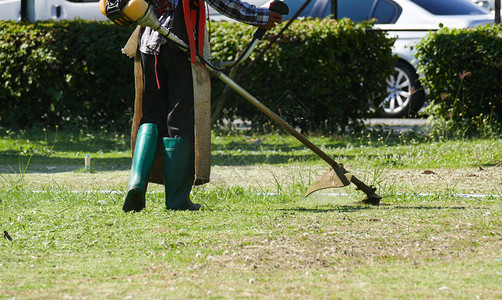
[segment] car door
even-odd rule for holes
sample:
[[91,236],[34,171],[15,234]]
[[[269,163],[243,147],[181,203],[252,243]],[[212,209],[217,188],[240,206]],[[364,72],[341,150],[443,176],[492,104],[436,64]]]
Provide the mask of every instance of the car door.
[[398,19],[402,12],[402,8],[394,2],[390,0],[377,0],[371,13],[371,18],[376,19],[376,24],[394,24]]
[[0,0],[0,20],[14,20],[16,21],[20,20],[21,16],[21,0]]

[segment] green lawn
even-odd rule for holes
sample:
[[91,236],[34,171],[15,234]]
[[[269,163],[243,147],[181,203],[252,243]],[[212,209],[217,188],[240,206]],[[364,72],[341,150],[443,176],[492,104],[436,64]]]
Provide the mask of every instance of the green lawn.
[[[12,240],[0,239],[0,298],[132,298],[136,299],[167,298],[404,298],[492,299],[502,298],[502,166],[502,142],[487,140],[433,142],[417,135],[376,133],[367,133],[339,139],[316,136],[313,141],[366,183],[376,185],[383,198],[381,206],[362,206],[353,204],[364,196],[352,187],[320,191],[307,198],[302,196],[310,182],[318,178],[328,167],[291,137],[279,135],[218,135],[213,137],[213,170],[211,183],[193,190],[193,201],[204,204],[201,212],[171,212],[164,209],[163,186],[151,184],[147,198],[147,208],[140,213],[122,213],[121,208],[130,162],[129,140],[122,135],[52,132],[43,131],[15,132],[3,130],[0,143],[0,230],[8,232]],[[93,158],[93,173],[83,172],[84,158],[88,154]]]

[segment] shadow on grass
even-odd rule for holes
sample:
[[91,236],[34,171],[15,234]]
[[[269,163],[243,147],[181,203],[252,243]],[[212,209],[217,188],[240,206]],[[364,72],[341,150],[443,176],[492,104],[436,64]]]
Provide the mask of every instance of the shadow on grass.
[[[243,141],[232,141],[226,144],[220,144],[216,143],[211,146],[213,151],[212,160],[213,165],[226,166],[243,166],[257,164],[283,164],[293,162],[320,161],[320,158],[299,142],[286,142],[276,141],[269,143],[264,142],[258,145],[251,142]],[[348,143],[341,141],[334,141],[330,142],[323,142],[322,148],[330,149],[329,152],[331,152],[335,149],[345,148]],[[353,159],[354,155],[341,157],[344,160]],[[322,145],[316,145],[320,147]]]
[[344,206],[329,207],[319,208],[321,207],[311,208],[299,207],[295,208],[283,209],[279,209],[280,211],[289,212],[296,212],[317,213],[338,212],[340,213],[353,212],[365,210],[370,210],[376,208],[375,206],[349,205],[342,205]]
[[[28,155],[6,155],[2,152],[0,152],[0,173],[13,174],[24,172],[25,168],[27,173],[52,173],[78,171],[84,168],[84,154],[75,158],[53,157],[49,157],[38,155],[26,156]],[[131,163],[131,158],[127,157],[120,157],[116,158],[92,158],[92,168],[96,171],[112,171],[129,170]]]
[[[321,161],[321,158],[314,154],[301,154],[303,155],[283,153],[281,154],[248,154],[244,155],[222,154],[212,154],[212,164],[219,166],[246,166],[258,164],[285,164],[293,162],[310,162]],[[345,161],[345,160],[354,159],[354,156],[345,156],[338,159]]]
[[280,209],[280,211],[291,212],[321,213],[334,212],[344,213],[362,211],[366,210],[381,209],[394,210],[392,209],[407,210],[455,210],[478,209],[487,209],[481,207],[447,206],[393,206],[389,204],[380,204],[379,206],[363,205],[353,204],[355,205],[346,205],[322,208],[318,207],[314,208],[307,208],[303,207],[284,209]]
[[[250,166],[260,164],[285,164],[293,162],[313,162],[322,161],[319,157],[312,153],[302,154],[279,153],[275,154],[263,154],[259,153],[240,155],[238,153],[232,154],[221,154],[215,153],[211,158],[213,166]],[[83,167],[84,157],[89,152],[82,152],[78,157],[64,157],[50,156],[35,154],[31,155],[30,166],[36,165],[43,169],[49,165],[64,165],[78,168]],[[0,170],[10,169],[10,166],[18,170],[20,165],[24,167],[30,158],[29,154],[23,154],[13,151],[0,151]],[[128,169],[131,163],[131,158],[127,156],[114,158],[93,158],[90,152],[94,165],[104,170]],[[355,156],[344,156],[337,158],[341,161],[353,160]]]
[[[305,146],[298,141],[290,142],[290,141],[281,143],[281,141],[274,141],[273,143],[261,142],[258,145],[252,142],[244,141],[232,141],[226,144],[216,143],[212,144],[212,149],[218,151],[245,150],[249,151],[258,150],[272,150],[289,152],[290,151],[296,151],[305,149]],[[328,148],[346,148],[348,143],[344,141],[325,141],[322,146]]]

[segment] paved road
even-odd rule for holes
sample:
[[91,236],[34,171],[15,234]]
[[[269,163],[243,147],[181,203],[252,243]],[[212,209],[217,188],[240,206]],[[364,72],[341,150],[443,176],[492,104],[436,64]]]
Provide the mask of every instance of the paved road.
[[397,132],[408,132],[406,131],[422,132],[425,127],[427,120],[425,119],[413,119],[395,118],[397,119],[389,118],[376,118],[372,119],[368,119],[363,122],[369,126],[380,126],[386,129],[391,130]]
[[[426,119],[421,119],[389,118],[373,118],[362,121],[369,126],[374,126],[378,125],[380,126],[387,127],[394,130],[409,130],[420,129],[426,125]],[[249,121],[243,121],[240,119],[238,119],[231,122],[235,129],[249,129],[251,125]],[[224,121],[223,123],[228,126],[228,123]]]
[[396,126],[402,126],[411,127],[415,126],[417,127],[421,127],[425,125],[427,120],[425,119],[416,119],[396,118],[372,118],[374,119],[369,119],[364,121],[365,124],[370,125]]

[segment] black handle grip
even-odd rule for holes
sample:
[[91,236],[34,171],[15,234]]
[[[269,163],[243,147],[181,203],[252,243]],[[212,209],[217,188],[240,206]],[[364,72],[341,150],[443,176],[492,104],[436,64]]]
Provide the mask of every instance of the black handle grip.
[[[276,12],[282,15],[286,15],[289,14],[289,9],[288,5],[281,1],[277,0],[273,1],[270,5],[269,10],[272,11]],[[261,40],[266,32],[266,30],[262,28],[258,28],[256,32],[254,33],[254,37]]]
[[281,1],[275,0],[277,1],[272,2],[270,5],[269,9],[282,15],[285,15],[289,14],[289,8],[287,4]]

